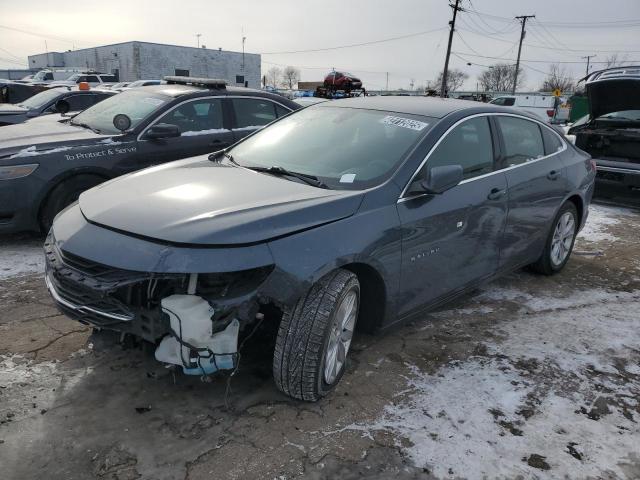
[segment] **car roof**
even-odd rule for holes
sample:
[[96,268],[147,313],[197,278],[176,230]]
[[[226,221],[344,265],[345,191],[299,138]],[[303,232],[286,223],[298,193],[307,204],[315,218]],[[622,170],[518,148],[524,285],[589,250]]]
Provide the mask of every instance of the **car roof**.
[[[187,95],[199,96],[199,94],[208,96],[213,95],[220,95],[222,96],[230,94],[237,95],[255,95],[267,97],[273,97],[273,95],[266,91],[242,87],[227,86],[222,88],[209,88],[191,85],[175,84],[163,84],[161,85],[154,85],[146,86],[145,91],[176,97]],[[284,97],[277,96],[279,99]]]
[[441,118],[453,112],[461,110],[475,108],[476,110],[479,106],[478,102],[472,101],[447,98],[414,96],[377,96],[375,97],[359,97],[343,99],[337,101],[318,104],[317,106],[321,108],[330,107],[353,108],[360,108],[374,110],[389,111],[407,114],[421,115],[430,117]]

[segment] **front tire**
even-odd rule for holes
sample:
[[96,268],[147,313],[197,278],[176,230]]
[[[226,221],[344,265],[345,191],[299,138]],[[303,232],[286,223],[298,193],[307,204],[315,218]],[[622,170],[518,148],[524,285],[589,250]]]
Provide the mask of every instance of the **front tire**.
[[57,214],[72,203],[76,201],[81,193],[105,181],[105,179],[95,175],[85,174],[81,174],[65,180],[52,189],[41,209],[39,221],[41,229],[44,233],[48,232],[51,227],[53,220]]
[[307,401],[316,401],[330,392],[339,382],[345,370],[347,357],[359,311],[360,293],[360,286],[356,275],[344,269],[338,269],[319,280],[297,303],[294,307],[285,311],[278,330],[273,362],[273,372],[276,385],[283,393],[294,398]]
[[560,209],[554,220],[553,225],[546,242],[544,250],[541,256],[531,267],[534,271],[547,275],[552,275],[561,271],[569,260],[575,241],[578,229],[578,216],[576,206],[571,202],[566,202]]

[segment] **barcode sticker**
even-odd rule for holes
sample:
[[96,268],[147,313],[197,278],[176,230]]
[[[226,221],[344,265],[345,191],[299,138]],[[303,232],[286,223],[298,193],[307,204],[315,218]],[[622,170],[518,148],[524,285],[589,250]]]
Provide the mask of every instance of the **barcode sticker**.
[[404,128],[420,131],[427,127],[428,123],[423,122],[407,118],[394,116],[386,116],[380,120],[383,124],[392,125]]

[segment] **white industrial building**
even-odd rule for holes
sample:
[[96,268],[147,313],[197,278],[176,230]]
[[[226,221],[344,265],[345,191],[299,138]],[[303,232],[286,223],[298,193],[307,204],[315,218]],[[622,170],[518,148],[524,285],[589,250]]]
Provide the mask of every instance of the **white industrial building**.
[[132,81],[142,79],[159,79],[166,75],[183,75],[226,79],[229,85],[245,85],[252,88],[261,88],[261,58],[259,54],[254,54],[213,49],[191,47],[134,41],[65,52],[51,52],[28,56],[29,68],[38,70],[49,67],[60,67],[90,69],[106,73],[115,73],[121,81]]

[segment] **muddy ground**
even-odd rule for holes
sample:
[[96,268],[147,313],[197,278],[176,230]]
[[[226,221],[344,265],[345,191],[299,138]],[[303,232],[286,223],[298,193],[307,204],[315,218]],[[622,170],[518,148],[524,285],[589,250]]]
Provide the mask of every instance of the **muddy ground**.
[[276,391],[271,376],[272,329],[266,328],[246,345],[238,373],[231,379],[223,374],[207,382],[172,371],[154,361],[151,350],[109,344],[103,336],[90,338],[91,330],[57,313],[43,285],[38,239],[14,236],[0,241],[0,419],[0,477],[8,479],[172,479],[413,478],[640,478],[640,213],[612,207],[596,207],[565,271],[555,277],[543,277],[524,271],[517,272],[389,334],[377,337],[360,335],[354,343],[348,370],[337,390],[321,402],[310,404],[291,400]]

